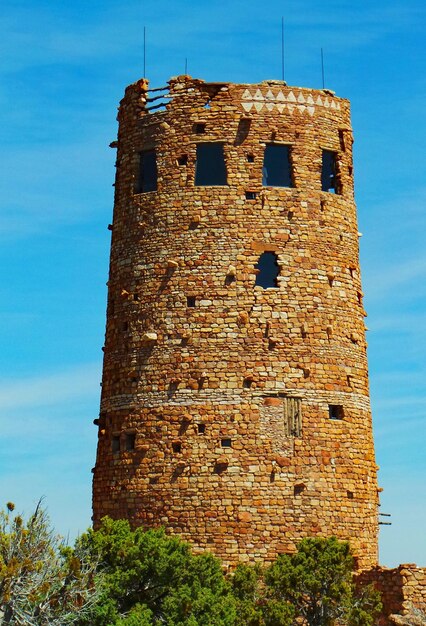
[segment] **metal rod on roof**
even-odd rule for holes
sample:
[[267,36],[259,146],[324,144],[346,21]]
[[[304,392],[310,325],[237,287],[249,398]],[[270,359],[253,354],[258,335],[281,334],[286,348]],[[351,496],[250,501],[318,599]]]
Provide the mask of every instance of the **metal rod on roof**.
[[284,82],[284,33],[284,19],[282,16],[281,25],[281,55],[282,75],[282,81]]
[[187,58],[185,58],[185,75],[187,75],[187,69],[188,65],[187,62]]
[[323,48],[321,48],[321,58],[322,76],[322,87],[324,90],[325,86],[324,69],[324,61]]
[[143,75],[145,79],[146,77],[146,28],[144,25],[143,36]]

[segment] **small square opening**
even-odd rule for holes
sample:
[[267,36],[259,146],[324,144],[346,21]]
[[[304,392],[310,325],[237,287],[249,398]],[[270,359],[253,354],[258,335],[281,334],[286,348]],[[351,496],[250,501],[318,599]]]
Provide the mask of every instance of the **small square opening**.
[[305,485],[303,484],[298,484],[294,485],[294,495],[297,496],[302,494],[305,489]]
[[204,423],[201,423],[197,424],[197,430],[198,434],[204,434],[206,430],[206,425]]
[[187,307],[192,308],[194,308],[196,305],[196,297],[194,296],[187,296]]
[[329,418],[333,420],[343,420],[344,416],[344,412],[343,407],[342,405],[329,405]]
[[253,383],[253,378],[251,377],[245,377],[243,381],[243,388],[245,389],[250,389]]
[[229,438],[225,438],[221,439],[221,446],[224,447],[228,448],[232,447],[232,440]]
[[177,162],[179,166],[186,166],[188,162],[188,155],[186,154],[184,154],[179,157],[178,156]]
[[254,155],[252,154],[247,154],[247,162],[252,163],[253,163],[255,159],[254,160]]
[[173,442],[172,445],[172,449],[174,453],[181,453],[182,449],[182,444],[179,442]]
[[194,130],[195,134],[204,134],[206,131],[206,124],[204,123],[199,122],[194,124]]
[[256,200],[258,195],[257,192],[251,191],[246,191],[245,194],[245,198],[248,200]]

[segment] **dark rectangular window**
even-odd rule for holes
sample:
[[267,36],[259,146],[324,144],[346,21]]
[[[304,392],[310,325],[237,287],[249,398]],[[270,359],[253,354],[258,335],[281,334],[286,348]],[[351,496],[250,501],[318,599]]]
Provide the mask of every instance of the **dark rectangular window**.
[[326,150],[322,150],[322,172],[321,177],[322,191],[324,191],[339,194],[340,192],[339,186],[337,182],[336,172],[337,170],[336,164],[337,160],[337,153],[332,151]]
[[138,175],[137,190],[136,188],[137,193],[143,193],[157,190],[157,174],[156,155],[155,150],[140,152],[139,170]]
[[335,420],[342,420],[344,417],[344,413],[343,406],[341,405],[329,405],[329,418]]
[[229,438],[223,438],[225,439],[221,439],[221,446],[224,447],[232,447],[232,440]]
[[135,448],[136,434],[134,433],[126,433],[126,441],[125,439],[126,445],[126,450],[129,451],[134,450]]
[[264,154],[263,168],[262,172],[263,176],[262,184],[266,186],[289,187],[293,187],[292,172],[290,157],[290,145],[270,144],[266,146]]
[[195,186],[215,186],[227,184],[227,176],[224,158],[223,143],[197,143],[197,154],[195,180]]
[[192,308],[196,306],[196,297],[194,296],[187,296],[187,307]]
[[112,437],[112,452],[114,453],[118,453],[120,450],[120,436],[118,435]]

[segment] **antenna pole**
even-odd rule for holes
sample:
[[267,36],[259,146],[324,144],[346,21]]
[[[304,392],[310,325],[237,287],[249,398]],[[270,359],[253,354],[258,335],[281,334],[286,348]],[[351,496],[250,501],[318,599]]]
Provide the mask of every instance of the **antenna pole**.
[[146,77],[146,28],[144,25],[143,34],[143,75],[145,79]]
[[187,75],[187,70],[188,66],[187,62],[187,58],[185,58],[185,75]]
[[282,74],[282,80],[284,83],[284,19],[282,16],[281,25],[281,56]]
[[321,58],[322,76],[322,87],[324,90],[325,86],[324,71],[324,61],[323,48],[321,48]]

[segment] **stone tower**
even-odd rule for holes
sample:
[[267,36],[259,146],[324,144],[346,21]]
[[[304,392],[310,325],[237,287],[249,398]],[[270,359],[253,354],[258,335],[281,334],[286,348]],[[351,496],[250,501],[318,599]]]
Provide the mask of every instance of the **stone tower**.
[[167,89],[151,89],[144,79],[128,87],[119,109],[118,148],[101,408],[97,459],[94,474],[94,524],[104,515],[129,519],[134,526],[164,526],[199,548],[213,551],[226,563],[254,559],[266,561],[291,550],[302,537],[320,535],[349,539],[361,568],[377,564],[378,494],[370,409],[363,305],[358,256],[358,233],[353,191],[352,142],[349,102],[329,91],[289,87],[283,82],[267,81],[257,84],[208,83],[182,75],[169,81]]

